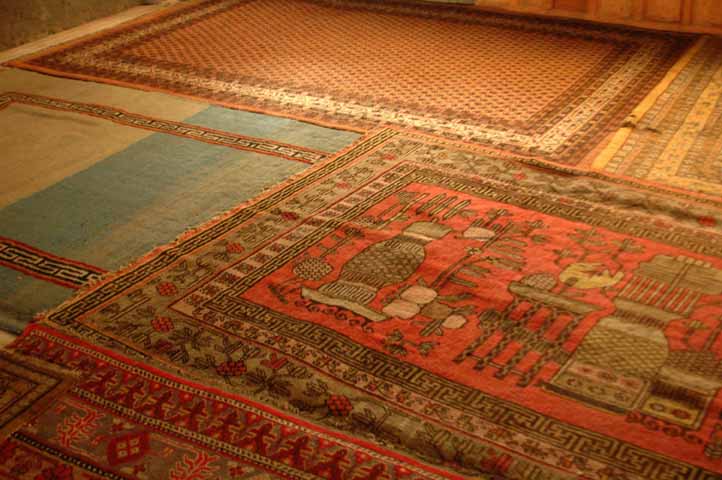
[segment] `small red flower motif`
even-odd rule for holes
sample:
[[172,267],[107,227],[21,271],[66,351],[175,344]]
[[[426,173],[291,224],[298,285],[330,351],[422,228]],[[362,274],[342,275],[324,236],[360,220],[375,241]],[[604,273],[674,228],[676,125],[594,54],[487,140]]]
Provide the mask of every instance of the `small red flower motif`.
[[351,412],[353,410],[353,406],[350,401],[346,396],[342,395],[331,395],[326,401],[326,405],[332,415],[337,416],[348,416]]
[[226,252],[228,253],[235,254],[239,254],[243,252],[245,250],[243,246],[238,243],[230,242],[226,245]]
[[285,220],[290,221],[294,221],[299,219],[299,217],[296,213],[288,211],[282,211],[280,215]]
[[717,222],[718,221],[714,218],[709,216],[702,216],[704,217],[699,217],[697,220],[700,225],[706,227],[712,227],[716,226]]
[[223,377],[227,377],[240,376],[246,373],[247,369],[244,360],[239,360],[237,361],[228,361],[223,363],[216,366],[216,372]]
[[158,332],[166,333],[174,329],[174,325],[172,321],[169,317],[156,316],[151,322],[151,326]]
[[514,178],[515,179],[519,181],[526,179],[528,177],[523,172],[519,172],[513,176]]
[[36,476],[34,480],[71,480],[73,475],[72,469],[69,465],[61,464],[54,467],[50,467],[43,470],[42,473]]
[[176,286],[171,282],[160,282],[156,287],[157,292],[162,296],[171,296],[177,294],[178,290]]

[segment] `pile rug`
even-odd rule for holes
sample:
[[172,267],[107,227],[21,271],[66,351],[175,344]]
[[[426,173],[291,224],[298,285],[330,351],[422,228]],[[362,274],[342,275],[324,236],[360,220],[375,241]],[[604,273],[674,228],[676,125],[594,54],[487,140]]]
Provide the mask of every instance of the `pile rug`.
[[640,113],[633,112],[628,125],[617,134],[607,150],[594,160],[593,168],[610,174],[622,176],[643,182],[660,184],[684,192],[692,192],[722,203],[722,40],[715,37],[702,39],[689,54],[689,59],[671,83],[650,100],[639,106]]
[[620,183],[534,168],[504,153],[387,127],[373,132],[348,149],[103,280],[45,316],[13,345],[16,353],[83,372],[83,381],[1,445],[3,475],[21,471],[28,478],[279,478],[376,479],[461,478],[635,480],[662,479],[713,480],[722,475],[722,360],[722,227],[707,207]]
[[185,4],[175,9],[10,64],[18,67],[52,74],[174,93],[234,107],[362,130],[385,123],[462,139],[564,164],[578,163],[621,126],[625,117],[668,71],[691,41],[688,37],[569,22],[486,13],[470,8],[407,2],[379,2],[363,0],[212,0]]
[[159,245],[165,245],[187,230],[231,208],[352,143],[360,135],[283,118],[235,110],[174,98],[168,95],[46,76],[21,70],[0,72],[0,150],[3,154],[0,181],[0,329],[20,333],[36,313],[59,305],[77,290],[106,272],[121,268]]
[[[25,356],[12,354],[8,351],[0,350],[0,438],[4,438],[23,426],[44,410],[49,404],[66,393],[77,381],[77,373],[72,373],[63,368]],[[0,453],[0,462],[3,454]]]

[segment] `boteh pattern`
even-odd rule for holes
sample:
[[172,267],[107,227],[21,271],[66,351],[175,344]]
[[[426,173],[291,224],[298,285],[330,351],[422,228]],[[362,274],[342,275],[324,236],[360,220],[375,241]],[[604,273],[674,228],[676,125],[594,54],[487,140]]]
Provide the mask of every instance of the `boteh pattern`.
[[48,315],[43,326],[28,330],[14,347],[21,354],[85,371],[82,383],[1,446],[3,474],[33,462],[29,473],[63,471],[67,478],[151,478],[169,470],[180,478],[252,478],[257,472],[294,478],[375,479],[503,476],[509,479],[717,479],[722,473],[722,422],[719,417],[722,380],[722,230],[702,207],[617,184],[545,172],[484,149],[385,128],[370,135],[348,150],[101,283]]
[[472,9],[398,2],[311,0],[213,0],[186,6],[150,20],[144,20],[38,56],[15,62],[14,66],[62,75],[171,92],[231,106],[360,130],[387,124],[454,137],[564,164],[577,164],[619,126],[634,106],[657,84],[691,41],[686,37],[478,12]]

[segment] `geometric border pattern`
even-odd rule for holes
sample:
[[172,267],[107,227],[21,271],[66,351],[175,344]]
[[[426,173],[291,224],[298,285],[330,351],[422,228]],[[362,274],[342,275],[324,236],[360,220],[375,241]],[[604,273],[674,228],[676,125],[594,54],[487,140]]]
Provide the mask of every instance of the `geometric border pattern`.
[[77,379],[77,375],[48,363],[38,361],[29,357],[22,357],[5,350],[0,350],[0,388],[0,421],[0,439],[10,434],[31,419],[31,417],[43,411],[46,406],[73,386]]
[[106,271],[100,268],[76,261],[56,256],[10,238],[0,237],[0,266],[16,270],[41,280],[47,281],[68,288],[77,289],[100,278]]
[[[86,340],[112,344],[113,340],[90,323],[79,318],[124,291],[139,284],[185,255],[218,238],[261,212],[268,210],[312,184],[344,167],[398,135],[405,136],[392,129],[384,129],[357,143],[350,149],[335,157],[333,161],[314,168],[283,188],[258,199],[254,203],[232,213],[201,231],[148,258],[133,268],[120,273],[84,296],[59,308],[44,318],[82,334]],[[674,460],[639,447],[579,428],[538,414],[525,408],[483,395],[466,397],[457,385],[429,374],[418,391],[426,397],[432,390],[444,395],[445,403],[463,404],[460,409],[514,430],[521,431],[560,447],[574,450],[578,448],[596,459],[621,461],[642,478],[661,478],[669,472],[680,474],[679,478],[709,479],[718,477],[702,468]],[[681,246],[699,252],[722,254],[722,243],[717,235],[707,243],[699,236],[699,231],[690,229],[652,229],[640,222],[632,222],[626,216],[614,215],[600,207],[595,216],[604,218],[595,224],[604,224],[613,230],[652,238],[667,244]],[[539,191],[520,188],[511,195],[503,195],[504,203],[517,204],[513,198],[520,198],[525,206],[532,202],[537,210],[548,212],[556,211],[562,218],[576,218],[585,212],[576,206],[540,200]],[[343,202],[339,202],[327,222],[336,226],[348,219],[344,210],[349,207]],[[492,189],[485,186],[486,182],[470,182],[465,187],[478,190],[478,194],[487,195]],[[379,179],[376,184],[381,185],[399,178],[398,172],[388,172],[388,179]],[[147,358],[148,352],[137,350],[130,344],[123,344],[136,355]],[[598,448],[591,454],[585,448],[596,441],[605,448]],[[266,259],[263,266],[277,265],[282,259]],[[401,139],[400,143],[411,149],[417,148]],[[334,352],[335,348],[323,348],[323,352]],[[396,383],[399,378],[384,378]],[[429,381],[439,389],[430,389]],[[357,207],[364,209],[360,199]],[[394,363],[386,359],[386,366]],[[413,374],[414,380],[422,380]],[[518,419],[526,419],[520,425]],[[391,368],[385,373],[394,373]],[[629,462],[632,458],[640,461]]]
[[40,95],[9,92],[0,95],[0,110],[14,103],[18,103],[38,107],[82,114],[114,122],[121,125],[134,127],[177,136],[206,143],[219,145],[239,150],[243,150],[311,164],[325,159],[330,154],[322,151],[281,142],[212,129],[198,125],[161,119],[134,113],[110,106],[64,100]]

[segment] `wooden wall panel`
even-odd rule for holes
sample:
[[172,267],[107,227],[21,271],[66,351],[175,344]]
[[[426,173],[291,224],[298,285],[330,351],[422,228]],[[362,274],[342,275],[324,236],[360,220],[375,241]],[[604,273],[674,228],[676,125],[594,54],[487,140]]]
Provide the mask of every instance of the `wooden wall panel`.
[[632,2],[628,0],[606,0],[599,3],[597,14],[602,18],[631,18],[632,14],[634,11]]
[[476,0],[476,4],[483,7],[519,12],[583,19],[600,22],[615,23],[645,28],[676,31],[722,34],[722,0]]
[[634,6],[632,1],[628,0],[604,0],[599,3],[597,13],[600,18],[626,19],[631,18],[634,12]]
[[693,3],[692,12],[692,22],[698,24],[722,27],[722,0],[697,0]]
[[645,19],[654,21],[679,23],[682,19],[682,0],[646,0],[644,11],[644,15]]
[[476,3],[477,5],[487,7],[494,7],[508,9],[515,9],[517,2],[514,0],[477,0]]
[[564,10],[578,12],[588,12],[589,0],[555,0],[554,7],[560,10]]
[[553,8],[553,4],[554,0],[519,0],[519,6],[523,8],[529,8],[547,10]]

